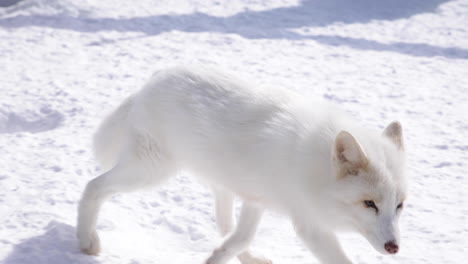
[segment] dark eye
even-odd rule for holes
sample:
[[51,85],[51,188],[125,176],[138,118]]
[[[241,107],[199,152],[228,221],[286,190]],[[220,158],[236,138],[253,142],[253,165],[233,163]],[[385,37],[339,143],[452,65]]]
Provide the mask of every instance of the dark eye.
[[377,212],[378,210],[378,209],[374,201],[370,200],[365,200],[364,203],[367,208],[374,208]]
[[403,203],[401,203],[397,206],[397,210],[403,208]]

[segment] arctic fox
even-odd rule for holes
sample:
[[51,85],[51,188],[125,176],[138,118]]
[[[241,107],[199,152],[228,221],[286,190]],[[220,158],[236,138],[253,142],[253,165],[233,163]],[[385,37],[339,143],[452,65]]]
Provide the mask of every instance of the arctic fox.
[[[95,154],[106,172],[88,183],[80,203],[77,230],[81,250],[87,254],[97,254],[100,249],[96,226],[98,212],[103,202],[115,193],[136,190],[146,186],[159,184],[182,169],[200,177],[213,188],[216,199],[216,213],[219,231],[226,239],[206,260],[204,264],[222,264],[237,256],[242,264],[264,264],[272,261],[254,255],[247,250],[265,209],[279,210],[290,217],[297,234],[321,262],[327,264],[343,264],[351,262],[342,249],[335,235],[336,231],[355,231],[363,235],[377,251],[386,254],[396,254],[399,248],[399,234],[398,221],[406,195],[405,162],[402,128],[399,122],[392,122],[380,133],[365,129],[345,114],[323,101],[311,101],[287,89],[259,88],[218,70],[200,67],[176,67],[156,72],[142,90],[132,95],[103,122],[95,136]],[[240,215],[236,225],[233,224],[232,208],[235,195],[243,201]]]

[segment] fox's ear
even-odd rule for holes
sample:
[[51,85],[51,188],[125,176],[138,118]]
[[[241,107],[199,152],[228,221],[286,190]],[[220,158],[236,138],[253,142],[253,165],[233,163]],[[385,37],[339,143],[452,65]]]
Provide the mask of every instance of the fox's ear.
[[399,121],[394,121],[388,125],[383,131],[383,135],[391,140],[400,150],[404,150],[403,138],[402,133],[402,127]]
[[341,175],[356,174],[359,169],[364,169],[368,166],[368,161],[367,156],[362,147],[359,143],[349,132],[345,131],[341,131],[336,137],[334,147],[334,158],[342,170]]

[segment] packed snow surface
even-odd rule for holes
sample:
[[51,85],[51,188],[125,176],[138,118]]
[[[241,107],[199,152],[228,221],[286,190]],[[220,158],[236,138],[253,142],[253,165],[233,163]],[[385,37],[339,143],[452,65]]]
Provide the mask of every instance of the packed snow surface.
[[[397,256],[381,256],[362,238],[356,235],[343,235],[342,240],[346,252],[355,263],[417,264],[428,263],[462,264],[468,261],[468,0],[232,0],[228,1],[214,0],[137,0],[0,0],[0,262],[5,264],[80,263],[100,264],[131,263],[201,263],[220,241],[214,221],[212,193],[186,171],[163,186],[135,193],[117,195],[104,205],[98,226],[104,251],[96,258],[80,254],[75,236],[76,207],[85,184],[100,172],[91,152],[91,137],[100,120],[127,96],[140,88],[155,70],[175,64],[198,63],[217,65],[254,80],[260,85],[281,87],[334,102],[349,112],[366,127],[381,129],[392,120],[400,120],[404,128],[410,184],[410,196],[401,219],[402,247]],[[268,212],[262,222],[252,249],[280,264],[318,263],[295,236],[287,219],[275,212]]]

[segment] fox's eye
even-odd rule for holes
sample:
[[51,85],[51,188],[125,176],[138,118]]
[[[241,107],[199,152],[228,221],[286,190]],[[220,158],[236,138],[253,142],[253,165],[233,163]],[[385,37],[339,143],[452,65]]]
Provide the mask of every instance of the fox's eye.
[[397,210],[403,208],[403,203],[401,203],[397,206]]
[[365,200],[364,203],[367,208],[374,208],[377,212],[378,210],[378,209],[374,201],[370,200]]

